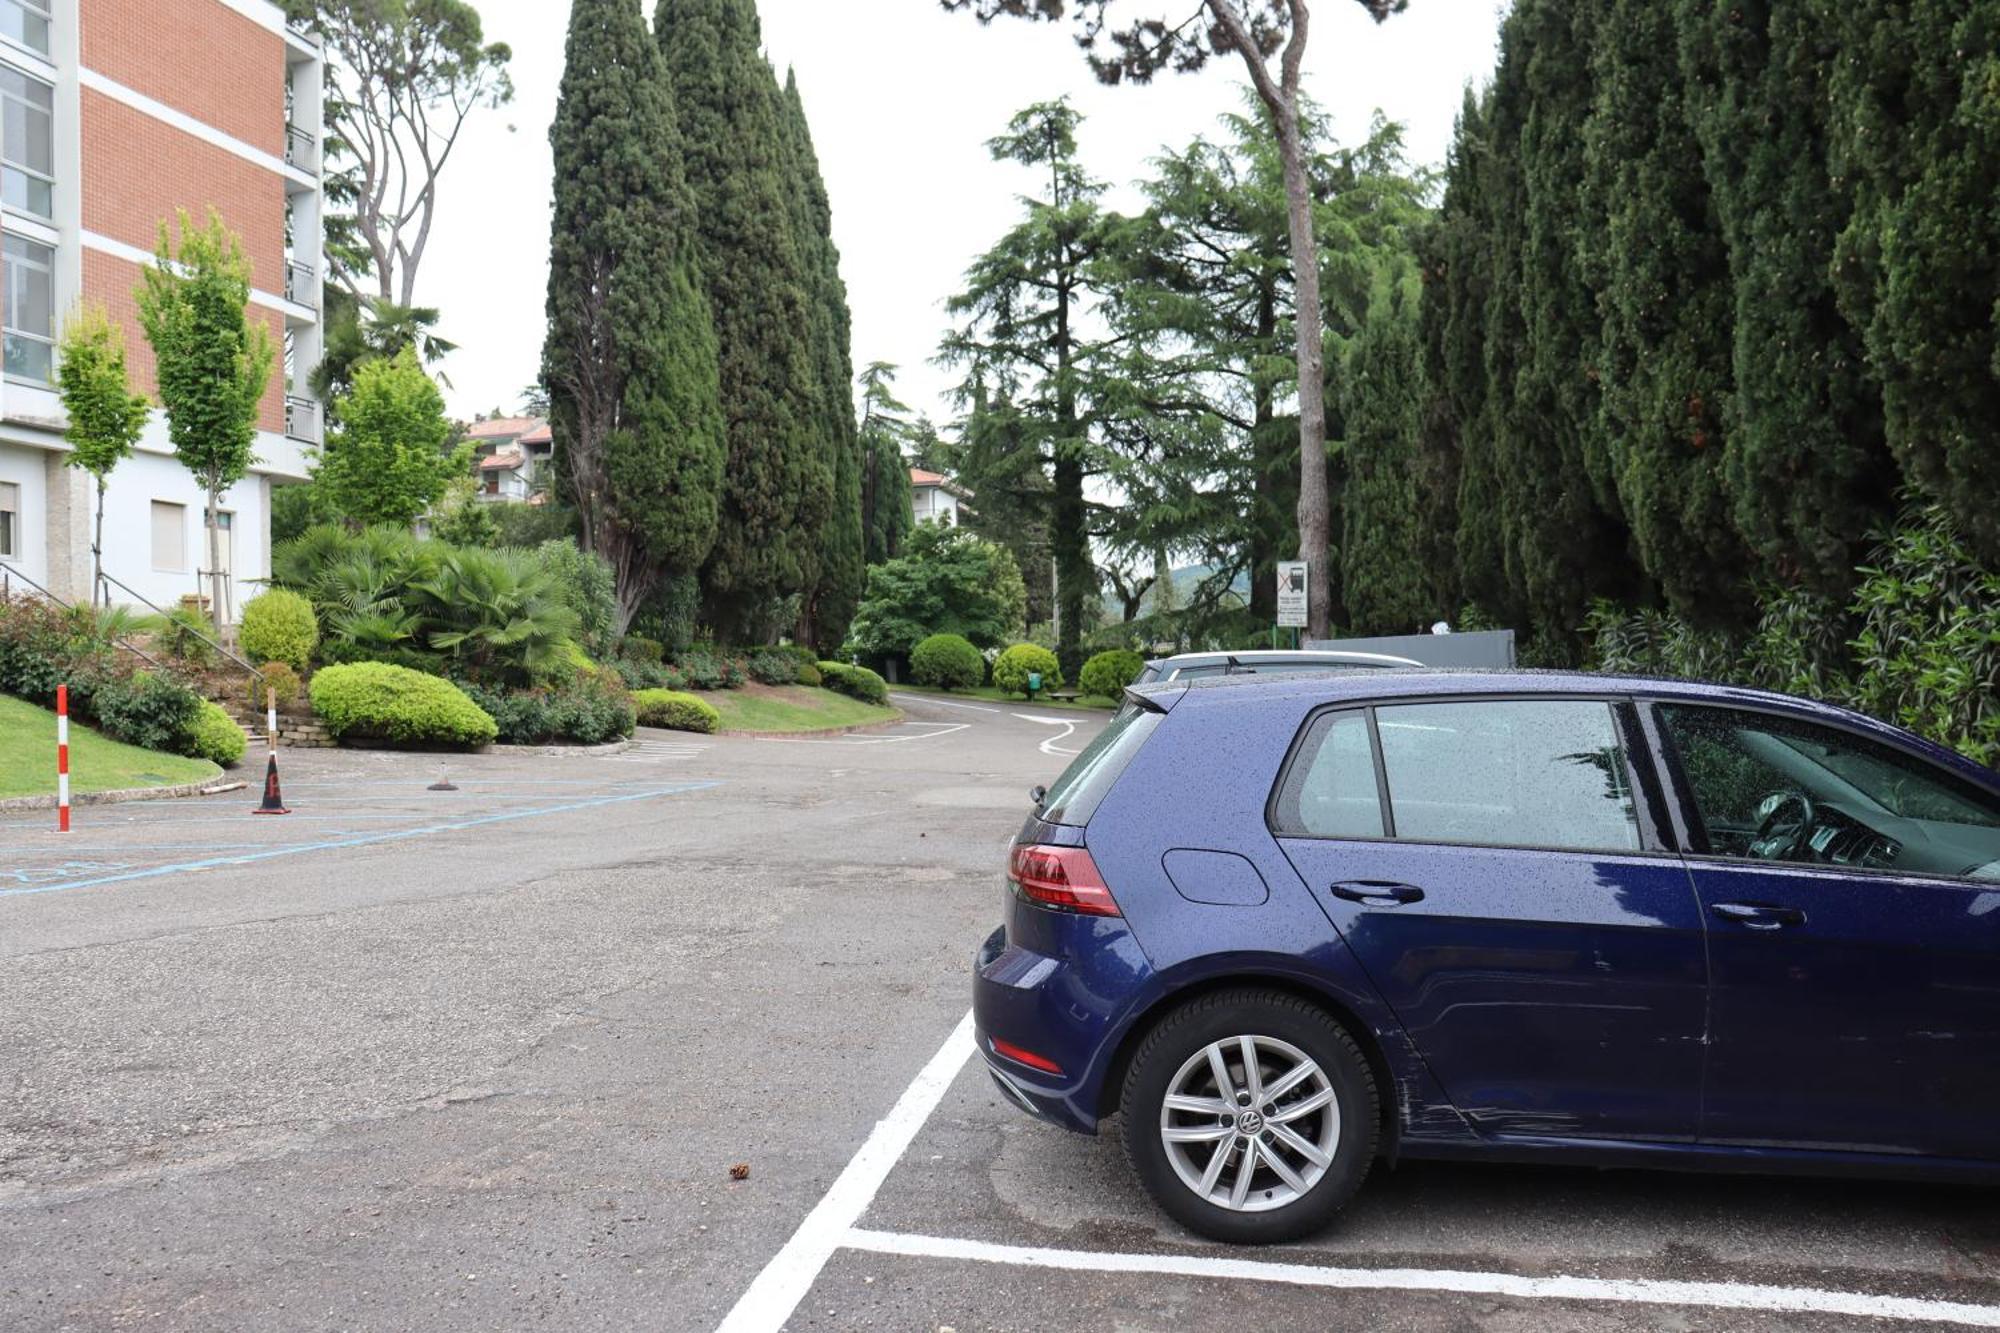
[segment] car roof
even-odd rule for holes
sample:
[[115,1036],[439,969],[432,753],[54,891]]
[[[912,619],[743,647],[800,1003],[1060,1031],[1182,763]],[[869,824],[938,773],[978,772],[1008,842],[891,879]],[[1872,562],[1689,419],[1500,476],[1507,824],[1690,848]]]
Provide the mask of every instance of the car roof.
[[1791,695],[1743,687],[1679,679],[1580,671],[1520,669],[1450,669],[1440,670],[1290,677],[1223,676],[1134,687],[1147,692],[1186,690],[1188,701],[1227,702],[1235,692],[1254,682],[1257,699],[1275,701],[1302,695],[1325,701],[1397,697],[1459,697],[1477,695],[1639,694],[1649,697],[1731,702],[1809,712],[1850,719],[1863,716],[1832,705]]

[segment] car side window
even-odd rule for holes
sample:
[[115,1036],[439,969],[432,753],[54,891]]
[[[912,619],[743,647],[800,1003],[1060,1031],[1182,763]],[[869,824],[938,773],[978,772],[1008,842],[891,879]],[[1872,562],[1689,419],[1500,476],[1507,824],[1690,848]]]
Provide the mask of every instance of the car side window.
[[1657,710],[1711,855],[2000,881],[2000,799],[1921,759],[1862,736],[1788,717],[1711,706],[1668,704]]
[[1314,721],[1281,787],[1277,803],[1277,821],[1280,833],[1294,836],[1380,838],[1385,832],[1367,717],[1361,710],[1323,714]]
[[1602,700],[1495,700],[1385,706],[1376,710],[1394,837],[1410,840],[1592,851],[1632,851],[1642,845],[1627,756],[1610,705]]

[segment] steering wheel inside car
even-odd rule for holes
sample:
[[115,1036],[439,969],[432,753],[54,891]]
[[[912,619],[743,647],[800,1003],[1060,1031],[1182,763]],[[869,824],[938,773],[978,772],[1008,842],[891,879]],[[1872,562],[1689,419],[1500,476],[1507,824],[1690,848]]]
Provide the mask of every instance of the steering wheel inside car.
[[1757,811],[1759,822],[1748,848],[1748,854],[1754,858],[1774,860],[1794,860],[1811,859],[1804,855],[1817,820],[1817,811],[1810,797],[1801,791],[1794,789],[1773,792],[1760,803]]

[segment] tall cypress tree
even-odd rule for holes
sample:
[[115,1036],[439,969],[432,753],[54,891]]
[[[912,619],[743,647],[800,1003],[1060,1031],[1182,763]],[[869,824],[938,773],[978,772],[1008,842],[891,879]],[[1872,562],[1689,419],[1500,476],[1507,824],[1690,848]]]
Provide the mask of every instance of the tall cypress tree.
[[798,640],[837,649],[860,598],[865,577],[861,462],[852,395],[851,315],[832,232],[832,209],[794,72],[788,72],[783,95],[783,125],[793,184],[794,230],[810,284],[809,329],[817,392],[814,431],[831,478],[830,509],[818,549],[818,577],[802,596]]
[[1725,477],[1737,522],[1768,576],[1787,583],[1799,580],[1830,596],[1843,597],[1853,582],[1859,544],[1893,506],[1893,468],[1884,442],[1879,389],[1866,371],[1861,337],[1838,309],[1831,269],[1835,242],[1852,215],[1851,192],[1835,184],[1829,169],[1827,27],[1805,0],[1680,0],[1681,58],[1707,173],[1729,251],[1734,294],[1733,394],[1726,415]]
[[777,628],[781,600],[806,588],[813,577],[833,486],[832,472],[813,435],[821,402],[810,339],[811,283],[792,222],[779,88],[763,53],[754,0],[659,0],[655,27],[680,118],[689,186],[696,202],[702,270],[718,340],[721,395],[727,430],[727,462],[717,539],[703,572],[705,614],[724,639],[768,638]]
[[896,397],[893,387],[897,369],[892,363],[873,361],[856,380],[862,391],[862,417],[857,429],[864,564],[869,567],[896,558],[914,521],[909,472],[903,450],[911,429],[908,407]]
[[1842,308],[1865,332],[1869,361],[1882,386],[1887,439],[1903,473],[1946,506],[1974,550],[1990,562],[2000,562],[2000,425],[2000,194],[2000,15],[1992,4],[1950,0],[1811,0],[1811,22],[1838,35],[1832,83],[1832,174],[1855,190],[1857,204],[1834,257]]
[[547,336],[543,372],[566,493],[579,511],[585,547],[607,558],[616,575],[620,632],[662,579],[687,576],[707,557],[715,532],[724,452],[715,338],[695,267],[691,213],[672,98],[638,0],[575,0],[571,13],[565,72],[551,134],[555,180]]
[[1745,547],[1736,530],[1724,476],[1724,425],[1733,388],[1730,332],[1733,303],[1726,252],[1689,120],[1672,11],[1655,0],[1612,0],[1595,40],[1595,106],[1585,132],[1588,189],[1605,205],[1607,218],[1596,263],[1603,317],[1601,430],[1625,517],[1631,528],[1640,561],[1678,611],[1705,624],[1741,620],[1750,604]]
[[1415,633],[1451,610],[1436,601],[1436,587],[1419,551],[1418,444],[1424,396],[1420,391],[1420,359],[1415,293],[1399,290],[1376,305],[1344,355],[1340,379],[1346,480],[1340,494],[1343,538],[1340,567],[1351,629],[1359,633]]

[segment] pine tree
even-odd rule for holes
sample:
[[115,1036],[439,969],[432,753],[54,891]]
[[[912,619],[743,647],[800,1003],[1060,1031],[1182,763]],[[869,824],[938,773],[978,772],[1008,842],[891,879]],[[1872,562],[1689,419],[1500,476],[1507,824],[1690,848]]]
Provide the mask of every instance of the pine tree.
[[579,513],[584,548],[603,556],[615,570],[621,634],[647,596],[665,580],[682,579],[702,565],[715,538],[724,453],[716,344],[695,261],[692,204],[684,181],[674,103],[638,0],[577,0],[572,8],[564,78],[550,135],[555,161],[555,193],[544,371],[565,493]]
[[1862,339],[1838,308],[1831,271],[1835,241],[1852,216],[1851,192],[1835,184],[1828,163],[1826,26],[1805,0],[1680,0],[1681,60],[1717,211],[1729,249],[1734,295],[1734,390],[1726,416],[1725,477],[1736,521],[1769,578],[1786,583],[1801,581],[1825,595],[1845,597],[1866,535],[1894,510],[1894,469],[1884,441],[1879,388],[1867,374]]
[[1724,475],[1724,424],[1732,391],[1730,326],[1734,301],[1726,253],[1689,117],[1672,14],[1655,0],[1612,0],[1595,41],[1595,106],[1585,130],[1587,190],[1605,208],[1606,223],[1593,259],[1603,317],[1601,431],[1624,514],[1641,563],[1679,613],[1704,624],[1741,621],[1749,607],[1748,555],[1735,527]]
[[718,535],[702,576],[707,619],[725,640],[768,638],[778,629],[782,600],[806,588],[831,504],[833,472],[816,444],[814,426],[821,400],[810,339],[811,281],[792,225],[779,88],[760,50],[760,28],[753,0],[659,0],[655,24],[680,119],[688,182],[695,201],[702,273],[718,339],[721,398],[727,425],[727,454]]
[[818,578],[804,591],[796,639],[837,649],[861,596],[865,575],[861,462],[852,395],[851,316],[832,233],[831,206],[794,72],[788,72],[784,90],[783,123],[793,185],[794,228],[799,251],[807,262],[811,301],[809,328],[818,395],[814,417],[816,435],[832,479],[830,513],[821,527],[823,538],[815,548]]
[[1882,386],[1887,441],[1904,474],[1946,507],[1978,555],[2000,563],[2000,515],[1992,502],[2000,486],[2000,205],[2000,14],[1992,4],[1960,0],[1811,0],[1807,24],[1836,37],[1838,54],[1831,78],[1831,173],[1855,192],[1855,210],[1836,247],[1834,266],[1842,309],[1865,334],[1870,365]]
[[914,522],[909,475],[903,447],[909,431],[908,407],[896,397],[893,386],[897,368],[889,362],[872,362],[860,376],[863,415],[857,431],[862,488],[861,503],[865,564],[871,567],[897,557]]

